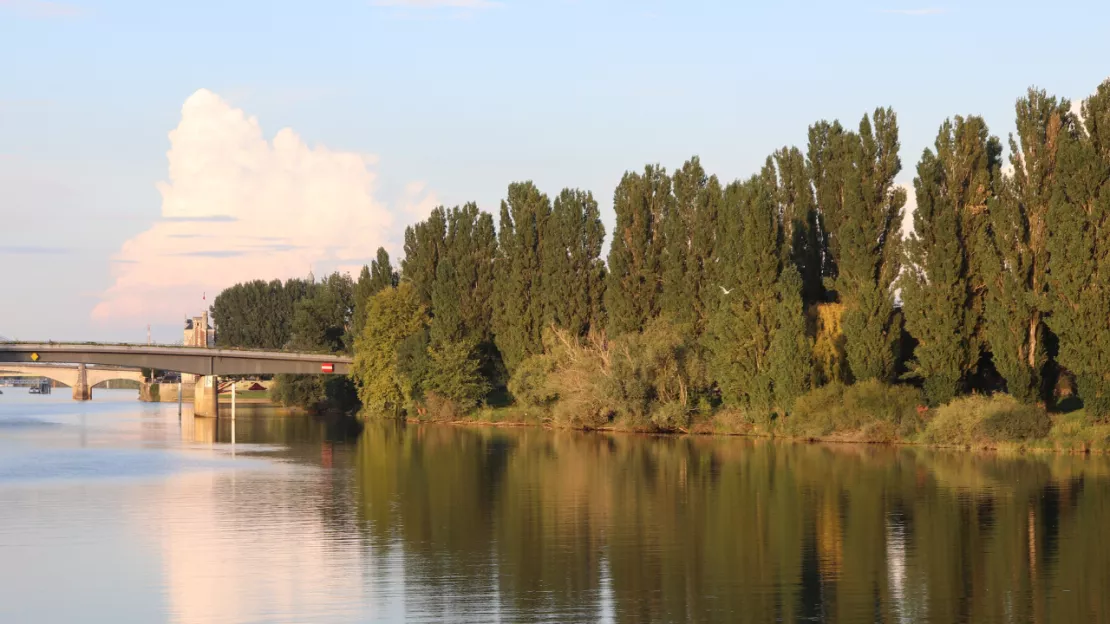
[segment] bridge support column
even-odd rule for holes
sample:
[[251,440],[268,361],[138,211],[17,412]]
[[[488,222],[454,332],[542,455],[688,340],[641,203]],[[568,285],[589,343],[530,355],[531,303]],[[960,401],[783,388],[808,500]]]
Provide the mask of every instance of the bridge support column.
[[74,400],[83,401],[91,400],[92,396],[91,388],[88,383],[86,364],[80,364],[78,367],[77,378],[72,389],[72,395]]
[[202,377],[198,379],[195,385],[194,397],[194,415],[205,417],[218,417],[218,403],[219,381],[216,375]]

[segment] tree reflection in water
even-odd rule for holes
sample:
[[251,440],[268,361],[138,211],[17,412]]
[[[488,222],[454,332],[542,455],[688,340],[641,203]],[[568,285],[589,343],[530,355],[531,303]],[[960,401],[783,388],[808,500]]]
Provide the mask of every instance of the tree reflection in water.
[[1067,456],[1007,457],[880,446],[790,445],[743,439],[617,435],[371,423],[356,444],[354,462],[357,516],[375,554],[402,551],[406,601],[430,616],[467,618],[494,611],[511,620],[580,620],[761,622],[812,619],[834,622],[896,622],[1087,621],[1110,617],[1110,542],[1101,538],[1110,520],[1110,460]]

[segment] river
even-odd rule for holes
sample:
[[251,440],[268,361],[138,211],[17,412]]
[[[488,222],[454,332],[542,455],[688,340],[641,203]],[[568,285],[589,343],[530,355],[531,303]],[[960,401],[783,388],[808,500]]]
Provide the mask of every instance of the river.
[[661,437],[374,423],[361,432],[265,408],[240,409],[232,421],[178,417],[176,404],[139,404],[135,391],[95,390],[92,403],[75,403],[64,390],[43,397],[6,387],[0,397],[0,622],[494,622],[1110,622],[1110,459],[1067,456],[1008,457],[880,446],[783,444],[749,439]]

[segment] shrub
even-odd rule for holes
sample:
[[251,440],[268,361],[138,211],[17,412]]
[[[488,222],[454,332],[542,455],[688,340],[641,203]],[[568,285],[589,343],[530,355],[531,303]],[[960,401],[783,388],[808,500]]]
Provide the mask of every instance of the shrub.
[[490,389],[488,383],[481,373],[481,363],[476,354],[475,345],[465,341],[445,341],[432,345],[428,351],[429,363],[424,386],[426,390],[426,398],[433,393],[451,402],[464,414],[471,411],[477,407]]
[[631,425],[670,429],[687,428],[695,407],[705,403],[705,369],[699,350],[687,342],[683,334],[666,321],[654,321],[641,333],[629,333],[611,342],[601,333],[580,338],[561,329],[552,328],[545,332],[544,355],[531,357],[520,365],[510,381],[510,390],[523,405],[549,407],[555,423],[563,426],[589,428],[605,426],[617,417]]
[[842,331],[841,322],[844,310],[843,305],[838,303],[825,303],[816,305],[813,314],[815,318],[816,336],[813,346],[814,380],[815,384],[823,384],[843,381],[846,376],[846,364],[845,339]]
[[[648,323],[643,332],[626,334],[618,338],[609,349],[610,374],[607,394],[616,412],[634,423],[642,423],[681,422],[684,428],[689,422],[689,412],[704,390],[707,376],[705,360],[700,349],[688,341],[686,335],[669,322],[660,319]],[[673,402],[680,407],[666,407],[667,413],[656,419],[654,412]],[[674,424],[662,428],[674,428]]]
[[653,410],[651,416],[651,422],[660,429],[669,430],[686,429],[690,423],[691,410],[688,405],[675,401],[673,401],[656,406]]
[[867,439],[886,440],[908,437],[916,432],[920,426],[918,411],[922,398],[919,390],[910,386],[888,385],[873,379],[850,386],[835,382],[809,392],[798,398],[792,413],[780,420],[780,431],[788,435],[802,437],[820,437],[860,430]]
[[1026,441],[1045,437],[1051,428],[1052,423],[1046,412],[1036,406],[1022,405],[1015,409],[1005,410],[994,413],[983,421],[982,430],[985,437],[992,441]]
[[562,330],[553,328],[544,333],[545,355],[538,357],[549,358],[547,365],[550,369],[541,389],[533,392],[533,399],[542,396],[555,397],[552,413],[553,420],[559,425],[578,428],[595,428],[609,424],[616,410],[610,395],[611,375],[609,346],[603,335],[594,334],[583,340]]
[[355,386],[349,377],[325,375],[301,375],[281,374],[276,376],[270,395],[274,401],[287,407],[297,407],[315,411],[321,411],[331,409],[344,411],[355,410],[360,406]]
[[427,391],[421,404],[416,411],[420,420],[443,422],[451,422],[456,421],[468,414],[469,410],[463,408],[456,401],[438,394],[433,391]]
[[1009,395],[997,394],[990,397],[975,395],[959,398],[939,408],[923,434],[922,441],[932,444],[969,446],[990,445],[1002,442],[1023,442],[1045,437],[1051,428],[1051,421],[1043,408],[1022,403]]
[[555,359],[546,353],[526,358],[517,368],[510,379],[508,385],[508,390],[516,401],[528,407],[549,407],[559,398],[551,383],[551,376],[555,371]]

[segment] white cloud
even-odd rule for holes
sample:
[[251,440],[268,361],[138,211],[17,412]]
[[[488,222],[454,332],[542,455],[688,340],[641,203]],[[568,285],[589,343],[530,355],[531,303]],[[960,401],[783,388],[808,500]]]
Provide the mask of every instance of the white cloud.
[[148,230],[127,241],[113,258],[112,269],[115,283],[103,293],[91,316],[100,321],[164,322],[200,311],[204,292],[209,303],[220,289],[242,280],[302,277],[314,268],[318,273],[336,267],[356,267],[372,257],[379,246],[390,247],[399,225],[397,218],[376,196],[375,157],[308,146],[290,128],[280,130],[271,141],[266,140],[258,121],[203,88],[186,99],[178,127],[170,133],[169,180],[157,185],[162,196],[161,219]]
[[451,8],[474,9],[487,9],[500,7],[503,3],[490,0],[378,0],[372,4],[381,7],[418,8]]
[[912,8],[910,9],[885,9],[880,12],[887,14],[893,14],[909,16],[920,16],[937,15],[947,13],[947,9],[939,8]]

